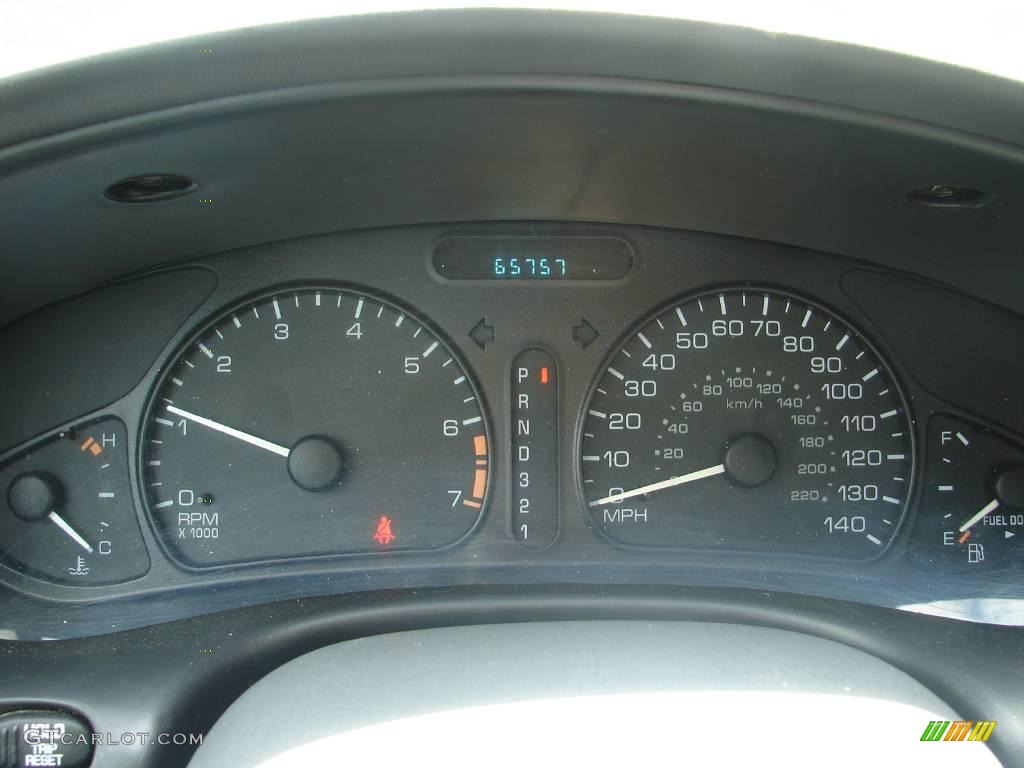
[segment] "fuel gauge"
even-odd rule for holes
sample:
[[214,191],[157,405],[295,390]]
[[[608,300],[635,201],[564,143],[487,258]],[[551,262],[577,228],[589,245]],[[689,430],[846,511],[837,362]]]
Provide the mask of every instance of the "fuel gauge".
[[919,526],[926,537],[921,541],[930,556],[936,554],[947,562],[951,560],[971,569],[1019,569],[1024,563],[1024,449],[982,428],[957,418],[941,415],[933,418],[929,430],[928,460]]

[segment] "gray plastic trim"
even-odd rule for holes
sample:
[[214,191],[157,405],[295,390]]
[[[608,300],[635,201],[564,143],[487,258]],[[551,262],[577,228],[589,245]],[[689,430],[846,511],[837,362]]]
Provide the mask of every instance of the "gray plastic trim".
[[461,9],[361,15],[238,29],[94,57],[0,80],[0,94],[7,118],[0,126],[0,148],[132,115],[265,90],[318,84],[443,75],[534,75],[601,76],[702,85],[838,105],[935,124],[1013,144],[1024,141],[1018,114],[1023,84],[969,70],[875,49],[732,26],[629,15],[517,9]]
[[[403,738],[436,740],[438,734],[466,727],[463,737],[447,744],[445,764],[490,762],[478,749],[497,750],[500,764],[522,759],[552,765],[554,755],[537,749],[552,718],[564,718],[565,735],[592,756],[597,743],[601,765],[631,743],[645,757],[668,737],[677,746],[672,761],[704,754],[709,745],[698,736],[724,706],[735,713],[736,733],[744,731],[743,712],[757,710],[756,727],[806,732],[789,718],[829,719],[834,710],[836,735],[867,725],[842,720],[867,714],[892,716],[888,735],[910,755],[922,747],[918,739],[930,719],[958,720],[950,707],[909,676],[877,658],[835,642],[785,630],[698,622],[572,621],[440,628],[367,637],[327,646],[286,663],[253,685],[219,719],[190,763],[193,768],[230,765],[307,765],[327,749],[336,761],[361,761],[352,751],[380,741],[380,758],[389,763],[401,753],[430,755],[433,744],[403,744]],[[819,734],[809,741],[779,739],[773,746],[742,739],[714,745],[718,761],[777,750],[789,759],[812,758],[808,748],[820,749]],[[635,727],[664,717],[666,707],[683,715],[690,738]],[[860,757],[893,757],[880,749],[891,740],[883,735],[879,740],[863,739],[864,747],[844,743]],[[595,709],[603,715],[588,734],[570,729],[571,723]],[[957,759],[997,765],[989,750],[958,750]],[[649,707],[651,719],[637,716]],[[499,748],[488,734],[501,739]]]

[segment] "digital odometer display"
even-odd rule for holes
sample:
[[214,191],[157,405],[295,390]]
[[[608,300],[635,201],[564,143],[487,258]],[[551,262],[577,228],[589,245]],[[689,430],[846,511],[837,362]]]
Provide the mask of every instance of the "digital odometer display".
[[483,512],[490,467],[485,415],[469,374],[446,343],[409,311],[365,292],[327,287],[282,290],[239,305],[196,334],[169,364],[152,400],[142,441],[143,482],[150,513],[169,550],[190,565],[203,566],[311,555],[432,549],[452,544],[468,533]]
[[434,254],[434,265],[439,274],[449,279],[521,281],[526,280],[544,281],[567,280],[614,280],[624,278],[633,264],[633,255],[630,246],[619,238],[598,236],[588,237],[504,237],[460,236],[446,238],[437,245]]
[[629,545],[869,558],[883,551],[899,527],[910,493],[914,460],[913,440],[905,401],[889,368],[865,339],[833,314],[814,304],[771,290],[725,290],[682,301],[648,318],[617,347],[597,380],[583,414],[579,446],[579,472],[583,495],[594,525],[614,539]]

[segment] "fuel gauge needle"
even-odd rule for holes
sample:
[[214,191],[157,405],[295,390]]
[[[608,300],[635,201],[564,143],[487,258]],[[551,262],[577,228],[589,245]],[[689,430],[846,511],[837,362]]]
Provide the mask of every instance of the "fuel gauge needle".
[[997,499],[993,499],[963,524],[958,529],[960,533],[966,535],[961,537],[960,543],[963,543],[969,535],[968,531],[986,516],[998,508],[1001,504]]
[[177,415],[213,430],[217,431],[286,458],[290,455],[290,449],[201,416],[189,412],[169,404],[166,408],[167,412]]
[[76,531],[70,525],[66,520],[55,511],[50,511],[47,517],[73,540],[89,553],[93,553],[93,547]]
[[628,491],[607,496],[588,503],[592,507],[607,503],[615,503],[630,498],[661,490],[721,474],[726,471],[724,464],[718,465],[647,485]]

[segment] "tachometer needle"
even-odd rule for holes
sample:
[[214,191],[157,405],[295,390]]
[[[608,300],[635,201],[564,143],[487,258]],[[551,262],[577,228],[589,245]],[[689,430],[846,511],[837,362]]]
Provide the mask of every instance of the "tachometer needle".
[[94,551],[92,546],[76,531],[55,511],[50,511],[47,517],[54,523],[72,539],[90,554]]
[[993,499],[962,525],[958,529],[960,533],[964,533],[990,513],[999,507],[1000,503],[997,499]]
[[722,474],[726,471],[724,464],[714,466],[693,472],[620,493],[607,496],[589,503],[591,507],[607,503],[615,503],[633,497],[653,492]]
[[168,412],[182,417],[213,430],[217,431],[286,458],[290,455],[290,449],[206,418],[189,412],[169,404],[166,408]]

